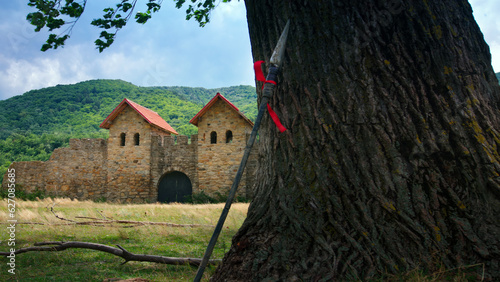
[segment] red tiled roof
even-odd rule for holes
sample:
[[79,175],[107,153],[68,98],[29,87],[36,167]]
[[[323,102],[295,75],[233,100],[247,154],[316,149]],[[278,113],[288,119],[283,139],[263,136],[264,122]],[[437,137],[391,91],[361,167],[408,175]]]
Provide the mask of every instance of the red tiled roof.
[[155,112],[134,102],[130,100],[125,98],[108,116],[100,125],[101,128],[109,129],[114,119],[128,106],[129,106],[133,109],[139,114],[150,124],[162,130],[173,134],[178,135],[178,133],[162,118]]
[[240,112],[238,108],[228,100],[222,95],[219,93],[217,93],[202,109],[202,110],[195,115],[190,121],[190,123],[196,126],[198,126],[198,124],[199,118],[203,116],[219,99],[225,102],[232,108],[240,115],[241,115],[243,119],[247,121],[251,126],[253,126],[253,122],[247,118],[244,114]]

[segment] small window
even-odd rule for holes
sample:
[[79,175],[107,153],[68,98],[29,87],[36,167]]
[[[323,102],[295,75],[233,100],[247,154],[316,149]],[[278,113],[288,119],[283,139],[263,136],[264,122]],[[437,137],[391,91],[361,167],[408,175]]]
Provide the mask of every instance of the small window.
[[120,146],[125,146],[126,136],[126,134],[125,133],[121,133],[120,136]]
[[211,144],[216,144],[217,142],[217,133],[214,131],[212,131],[210,135],[211,140]]
[[232,143],[233,139],[233,136],[232,131],[228,130],[226,133],[226,143]]
[[139,146],[140,142],[140,134],[138,133],[137,132],[134,136],[134,144],[137,146]]

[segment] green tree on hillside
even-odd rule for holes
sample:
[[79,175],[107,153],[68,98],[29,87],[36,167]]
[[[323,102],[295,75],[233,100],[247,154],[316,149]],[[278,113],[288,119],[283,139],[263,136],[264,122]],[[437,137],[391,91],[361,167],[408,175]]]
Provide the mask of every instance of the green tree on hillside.
[[[261,155],[254,200],[249,209],[247,219],[233,240],[233,244],[213,278],[217,281],[230,280],[268,281],[365,280],[379,275],[418,268],[430,271],[441,266],[451,269],[475,265],[478,275],[494,280],[500,279],[500,221],[500,157],[498,149],[500,145],[500,88],[491,67],[489,50],[473,17],[468,1],[445,0],[441,1],[356,1],[348,0],[300,1],[246,0],[247,16],[254,60],[267,60],[287,20],[292,21],[283,70],[271,104],[289,130],[280,135],[267,117],[260,133]],[[74,2],[31,0],[31,4],[39,4],[39,16],[30,18],[38,28],[59,28],[63,23],[54,17],[60,13],[79,18],[84,8]],[[112,43],[116,29],[123,28],[127,14],[137,2],[125,0],[106,10],[104,17],[93,24],[105,29],[96,43],[100,51]],[[197,1],[174,0],[177,6],[188,5],[188,17],[193,17],[203,25],[208,21],[209,12],[216,4],[215,0]],[[161,1],[148,0],[146,12],[136,14],[135,19],[142,24],[158,9]],[[49,37],[47,48],[60,46],[66,37]]]

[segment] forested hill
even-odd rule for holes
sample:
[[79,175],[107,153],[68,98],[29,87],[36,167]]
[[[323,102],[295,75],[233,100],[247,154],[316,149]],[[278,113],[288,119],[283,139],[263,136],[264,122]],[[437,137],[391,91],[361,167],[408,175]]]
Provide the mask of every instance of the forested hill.
[[61,85],[37,90],[33,90],[0,102],[0,140],[8,137],[13,133],[23,133],[28,132],[36,134],[68,134],[82,137],[100,131],[99,125],[123,99],[127,98],[157,112],[175,129],[181,134],[189,135],[196,133],[197,129],[188,122],[218,91],[232,102],[248,117],[252,120],[257,114],[255,88],[250,86],[238,86],[215,89],[180,87],[139,87],[127,82],[119,80],[92,80],[70,85]]
[[238,107],[249,119],[254,120],[257,114],[257,99],[255,87],[249,86],[237,86],[214,89],[179,87],[139,87],[127,82],[119,80],[92,80],[70,85],[61,85],[27,92],[22,95],[0,101],[0,182],[4,173],[12,161],[47,160],[54,149],[63,146],[67,146],[70,138],[107,138],[108,131],[98,127],[102,122],[123,99],[127,98],[156,112],[162,117],[178,132],[182,135],[189,135],[197,133],[197,128],[189,123],[190,119],[196,115],[209,100],[219,92]]

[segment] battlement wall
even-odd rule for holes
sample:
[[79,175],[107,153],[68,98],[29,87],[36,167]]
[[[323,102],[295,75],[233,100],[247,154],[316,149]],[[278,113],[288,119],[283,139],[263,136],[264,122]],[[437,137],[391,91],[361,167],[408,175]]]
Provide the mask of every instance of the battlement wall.
[[[196,169],[198,155],[198,135],[191,135],[191,143],[188,136],[178,135],[180,136],[166,136],[161,139],[160,137],[153,137],[151,156],[151,179],[153,187],[157,188],[160,181],[163,175],[170,172],[177,171],[181,172],[187,175],[191,181],[192,185],[193,191],[197,191],[198,187],[198,177]],[[155,193],[159,190],[154,189]]]
[[106,178],[107,172],[106,168],[107,154],[107,141],[104,139],[70,139],[70,146],[65,148],[59,148],[54,151],[49,161],[46,162],[45,189],[49,195],[83,199],[96,199],[101,198],[106,187]]
[[69,143],[69,147],[56,148],[53,152],[50,158],[50,161],[72,161],[77,158],[90,158],[91,160],[106,159],[107,157],[107,140],[103,139],[70,139]]
[[80,139],[70,139],[69,142],[69,147],[72,149],[91,149],[95,149],[99,148],[106,147],[107,143],[107,140],[102,138],[93,139],[89,138],[84,138]]

